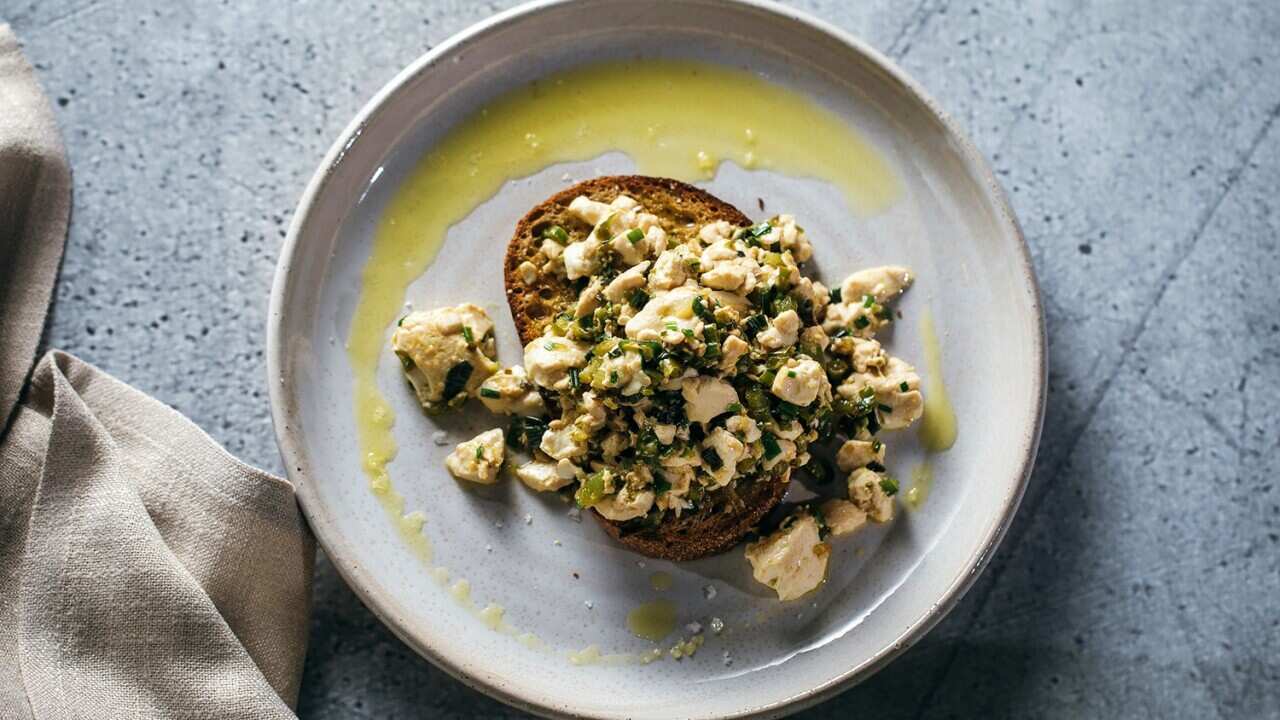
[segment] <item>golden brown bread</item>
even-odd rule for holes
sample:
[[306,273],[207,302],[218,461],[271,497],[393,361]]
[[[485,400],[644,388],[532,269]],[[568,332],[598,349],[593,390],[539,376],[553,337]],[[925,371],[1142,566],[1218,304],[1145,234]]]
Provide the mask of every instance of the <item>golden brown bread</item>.
[[[577,288],[563,276],[546,273],[526,285],[517,270],[525,260],[540,266],[545,259],[539,255],[543,230],[555,224],[565,229],[573,242],[585,238],[592,228],[569,213],[570,201],[581,195],[606,204],[622,193],[638,201],[647,211],[658,216],[668,234],[679,237],[693,234],[703,224],[723,219],[738,227],[752,224],[749,218],[731,205],[698,188],[675,180],[642,176],[607,176],[581,182],[556,194],[534,208],[518,222],[504,260],[504,278],[508,302],[522,345],[541,335],[546,325],[577,300]],[[678,561],[691,560],[722,552],[739,542],[782,500],[788,485],[789,474],[779,479],[761,478],[745,486],[716,491],[695,511],[676,519],[668,519],[656,528],[633,529],[627,524],[610,521],[593,512],[608,533],[624,545],[647,556]]]

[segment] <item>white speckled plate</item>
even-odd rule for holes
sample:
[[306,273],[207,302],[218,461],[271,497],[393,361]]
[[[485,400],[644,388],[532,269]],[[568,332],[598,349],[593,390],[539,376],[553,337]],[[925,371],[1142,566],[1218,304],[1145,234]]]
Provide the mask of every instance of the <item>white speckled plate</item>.
[[[818,701],[870,675],[927,631],[954,605],[993,552],[1017,506],[1033,461],[1042,416],[1045,364],[1042,318],[1033,272],[1015,220],[986,163],[914,83],[878,53],[823,23],[772,4],[698,0],[603,0],[596,2],[538,2],[501,14],[459,35],[414,63],[377,94],[339,138],[304,193],[282,254],[272,295],[268,346],[274,423],[285,461],[312,527],[338,569],[370,608],[408,644],[451,674],[507,702],[547,715],[638,718],[772,716]],[[438,563],[469,579],[477,603],[500,602],[512,624],[541,638],[552,650],[534,650],[487,628],[449,596],[395,532],[361,472],[352,408],[352,371],[343,347],[377,221],[399,183],[448,128],[500,93],[551,72],[598,59],[641,56],[690,58],[746,68],[807,94],[860,129],[902,179],[905,192],[891,209],[874,217],[855,217],[834,189],[821,182],[725,165],[706,188],[752,213],[757,196],[803,219],[828,277],[881,261],[910,265],[920,279],[901,304],[905,317],[890,342],[891,350],[925,369],[916,323],[927,307],[935,318],[961,434],[953,450],[935,457],[936,486],[921,511],[901,513],[895,523],[837,543],[828,584],[801,602],[782,605],[752,581],[741,551],[682,565],[640,559],[609,542],[594,522],[573,522],[562,503],[511,483],[485,491],[463,488],[446,474],[431,434],[442,427],[456,441],[497,422],[480,410],[439,424],[417,411],[393,361],[383,362],[378,378],[399,417],[394,431],[402,449],[389,470],[409,509],[423,509]],[[419,307],[470,301],[486,306],[498,325],[501,357],[511,363],[520,353],[503,297],[499,263],[511,226],[527,209],[572,179],[634,170],[629,158],[615,153],[584,163],[560,165],[508,184],[451,230],[441,255],[405,293]],[[596,643],[605,652],[640,654],[654,646],[629,634],[623,619],[636,604],[655,598],[650,573],[670,572],[681,625],[722,618],[727,626],[691,659],[624,666],[572,666],[564,654]],[[894,437],[889,469],[904,477],[923,456],[911,433]]]

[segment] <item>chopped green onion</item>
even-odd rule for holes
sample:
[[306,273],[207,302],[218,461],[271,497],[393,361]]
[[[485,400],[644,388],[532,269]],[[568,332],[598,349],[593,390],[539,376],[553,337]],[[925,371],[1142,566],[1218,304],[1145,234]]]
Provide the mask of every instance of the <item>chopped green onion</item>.
[[894,409],[890,406],[882,403],[877,406],[880,411],[886,414],[891,414]]
[[643,309],[650,298],[648,294],[643,290],[639,288],[633,288],[627,296],[628,303],[637,310]]
[[880,488],[884,491],[886,495],[892,496],[898,493],[899,485],[896,479],[886,476],[879,481]]
[[705,448],[701,454],[703,462],[714,471],[721,469],[723,466],[723,460],[713,448]]
[[693,339],[695,336],[694,330],[687,328],[680,330],[684,336],[689,339]]
[[561,349],[562,346],[558,343],[554,342],[547,342],[543,344],[545,349],[553,351]]
[[404,321],[407,317],[407,314],[406,316],[402,316],[397,322],[397,327],[401,327]]
[[483,446],[477,445],[475,452],[475,459],[479,461],[485,459],[484,450]]
[[907,382],[903,380],[899,386],[900,391],[905,392],[909,392],[909,386]]
[[762,314],[754,314],[743,320],[743,329],[750,335],[754,335],[767,327],[767,321]]
[[568,374],[570,385],[574,391],[580,389],[580,370],[577,368],[569,368]]
[[480,387],[479,392],[480,396],[492,399],[497,399],[501,397],[501,393],[498,391],[488,387]]
[[842,302],[842,292],[840,287],[834,287],[829,290],[829,297],[831,303],[838,303]]
[[790,378],[795,378],[797,377],[797,373],[793,370],[789,370],[786,375]]
[[715,322],[715,316],[711,311],[707,309],[700,296],[694,296],[691,302],[692,310],[695,315],[707,322]]
[[602,240],[610,240],[609,227],[617,214],[615,211],[605,218],[595,229],[595,233],[598,238]]
[[833,479],[834,475],[833,471],[829,463],[819,458],[815,457],[802,469],[809,474],[817,482],[821,484],[827,484]]
[[404,370],[409,372],[415,368],[415,363],[409,355],[397,351],[396,354],[401,363]]
[[854,320],[853,324],[855,328],[860,330],[866,328],[870,324],[870,320],[864,315],[860,315]]
[[875,303],[875,299],[873,295],[868,294],[863,296],[863,301],[862,306],[865,308],[872,308]]
[[680,328],[676,322],[670,321],[664,322],[664,325],[666,330],[673,332],[678,332]]
[[619,375],[617,371],[611,371],[609,378],[609,384],[613,385],[617,384],[619,379]]
[[726,406],[726,412],[732,413],[736,414],[741,412],[743,408],[741,404],[737,402],[733,402]]
[[605,482],[608,471],[598,471],[587,476],[582,482],[575,494],[576,504],[581,508],[589,508],[599,503],[605,497]]
[[774,435],[766,432],[762,435],[761,440],[764,451],[764,455],[766,459],[771,459],[777,456],[781,453],[781,449]]
[[453,398],[464,391],[473,371],[473,366],[468,361],[462,361],[451,367],[447,374],[445,379],[443,395],[446,400]]
[[875,440],[872,444],[872,449],[874,453],[879,453],[883,445],[879,440]]
[[469,326],[462,326],[462,334],[467,343],[470,344],[474,343],[474,336],[472,331]]
[[568,244],[569,238],[568,234],[565,229],[558,225],[553,225],[543,229],[542,234],[542,238],[550,239],[563,245]]
[[626,238],[631,244],[635,244],[644,238],[644,232],[639,229],[631,229],[626,234]]

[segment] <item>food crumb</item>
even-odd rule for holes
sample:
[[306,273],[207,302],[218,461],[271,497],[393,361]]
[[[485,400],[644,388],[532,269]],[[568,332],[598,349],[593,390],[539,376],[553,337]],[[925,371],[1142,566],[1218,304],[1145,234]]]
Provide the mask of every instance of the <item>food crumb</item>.
[[533,519],[531,514],[525,514],[523,520],[526,525],[531,525],[533,520]]
[[695,635],[702,631],[702,626],[700,622],[695,621],[687,624],[685,628],[690,634]]
[[637,567],[642,568],[642,569],[646,567],[646,563],[642,560],[636,562],[637,566]]
[[504,523],[501,519],[494,521],[494,527],[500,529],[504,527]]
[[717,591],[715,587],[711,585],[708,585],[703,588],[703,592],[705,599],[710,600],[714,599],[717,595]]
[[758,197],[757,200],[759,209],[763,212],[765,209],[765,203],[763,199]]
[[569,518],[575,522],[581,522],[581,510],[576,506],[571,507],[567,514]]
[[432,436],[433,443],[438,446],[445,446],[449,444],[449,441],[447,433],[443,431],[436,431]]
[[710,627],[714,634],[719,635],[724,629],[724,623],[722,619],[718,617],[713,617],[710,622]]
[[558,547],[563,545],[559,539],[555,539],[554,541],[553,539],[553,545]]
[[592,601],[588,600],[584,601],[584,606],[589,610],[593,609],[594,606]]
[[726,667],[731,666],[733,662],[733,660],[729,652],[730,651],[724,651],[722,655],[723,663]]
[[486,552],[492,553],[493,549],[493,548],[491,544],[486,544],[485,548]]
[[575,571],[571,573],[573,578],[576,579],[580,579],[580,577],[579,573]]

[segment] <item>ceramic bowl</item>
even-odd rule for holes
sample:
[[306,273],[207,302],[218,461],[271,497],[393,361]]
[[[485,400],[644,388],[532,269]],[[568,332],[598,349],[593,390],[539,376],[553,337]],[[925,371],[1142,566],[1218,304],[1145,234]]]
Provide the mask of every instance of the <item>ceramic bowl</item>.
[[[1021,498],[1038,442],[1045,388],[1043,320],[1034,275],[1017,223],[987,164],[915,82],[876,51],[819,20],[773,4],[716,0],[600,0],[593,2],[536,2],[496,16],[443,43],[399,74],[368,103],[333,146],[302,197],[279,262],[271,300],[268,346],[273,417],[285,464],[315,535],[341,574],[377,616],[418,653],[468,684],[531,712],[558,716],[633,718],[772,716],[813,703],[867,677],[915,641],[951,609],[993,553]],[[441,461],[450,448],[430,441],[441,430],[455,443],[499,422],[479,409],[438,421],[419,412],[389,353],[377,380],[395,409],[400,450],[389,471],[409,510],[423,510],[437,565],[469,580],[477,606],[499,602],[511,624],[542,639],[538,649],[487,628],[440,583],[397,533],[362,474],[353,418],[352,371],[344,346],[377,222],[396,188],[442,134],[495,96],[550,73],[606,58],[690,58],[746,69],[805,94],[842,117],[872,143],[904,184],[900,199],[884,213],[859,218],[823,182],[726,165],[704,187],[753,213],[757,197],[804,220],[828,280],[873,263],[894,262],[912,266],[920,280],[901,301],[904,319],[888,342],[892,351],[921,367],[927,383],[945,380],[958,417],[959,439],[950,451],[933,457],[935,488],[922,508],[836,545],[827,584],[804,600],[782,605],[754,581],[740,550],[680,566],[641,558],[611,543],[594,523],[575,521],[559,498],[535,495],[513,481],[485,491],[462,486],[447,474]],[[501,358],[516,363],[521,354],[504,300],[499,264],[511,227],[528,208],[573,180],[634,170],[628,157],[614,153],[513,179],[451,229],[439,258],[404,293],[417,308],[474,301],[496,319]],[[573,665],[566,655],[589,646],[635,658],[692,635],[699,623],[706,642],[694,657],[677,662]],[[629,610],[660,595],[678,608],[679,628],[660,646],[633,636],[624,625]],[[917,327],[924,313],[932,312],[940,339],[944,378],[927,376]],[[904,477],[925,457],[912,432],[893,439],[889,469]],[[673,587],[661,593],[653,588],[653,572],[670,573]],[[713,617],[725,623],[721,634],[710,632]]]

